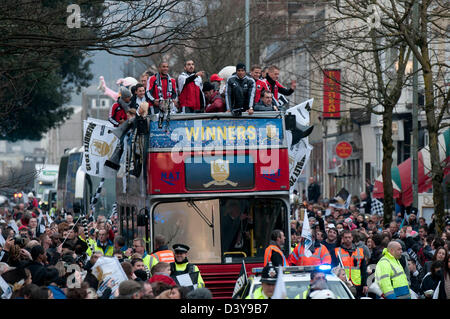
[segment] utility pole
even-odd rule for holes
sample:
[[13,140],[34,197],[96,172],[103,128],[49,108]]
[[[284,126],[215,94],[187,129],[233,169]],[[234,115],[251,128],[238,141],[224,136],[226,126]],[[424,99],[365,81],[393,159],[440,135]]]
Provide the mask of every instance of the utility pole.
[[245,0],[245,62],[247,70],[251,69],[250,68],[250,25],[249,21],[250,11],[250,5],[249,0]]
[[[413,85],[412,120],[412,132],[411,151],[412,159],[411,163],[412,175],[413,201],[412,206],[418,209],[418,63],[417,58],[413,54]],[[415,0],[413,7],[413,28],[416,35],[418,31],[419,8],[418,4],[418,0]]]

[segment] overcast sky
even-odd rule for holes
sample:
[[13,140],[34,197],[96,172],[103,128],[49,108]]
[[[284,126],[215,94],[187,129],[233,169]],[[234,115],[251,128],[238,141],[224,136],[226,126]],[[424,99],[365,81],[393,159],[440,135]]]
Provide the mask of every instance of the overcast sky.
[[[96,87],[99,85],[99,77],[102,76],[104,77],[108,87],[114,90],[118,89],[115,83],[118,79],[123,77],[122,65],[127,61],[127,58],[118,56],[112,55],[106,52],[98,52],[93,54],[92,58],[93,64],[91,64],[91,70],[93,77],[91,84]],[[71,105],[81,105],[81,94],[73,94],[72,97]]]

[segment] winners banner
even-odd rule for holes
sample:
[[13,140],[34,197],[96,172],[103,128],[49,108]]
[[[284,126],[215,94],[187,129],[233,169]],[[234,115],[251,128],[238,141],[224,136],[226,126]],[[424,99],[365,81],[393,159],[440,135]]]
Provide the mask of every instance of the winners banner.
[[[308,141],[308,137],[298,139],[294,137],[291,131],[287,130],[286,133],[289,156],[289,174],[290,178],[289,181],[291,189],[294,186],[309,160],[310,155],[313,148]],[[295,115],[296,121],[296,128],[301,130],[309,126],[310,119],[310,115],[309,113],[313,103],[313,98],[286,110],[286,114],[290,114]]]
[[115,171],[111,170],[104,166],[106,160],[110,158],[116,146],[119,141],[117,137],[108,131],[114,128],[110,122],[91,118],[86,119],[84,122],[83,149],[82,168],[88,175],[107,178],[111,178],[115,177]]

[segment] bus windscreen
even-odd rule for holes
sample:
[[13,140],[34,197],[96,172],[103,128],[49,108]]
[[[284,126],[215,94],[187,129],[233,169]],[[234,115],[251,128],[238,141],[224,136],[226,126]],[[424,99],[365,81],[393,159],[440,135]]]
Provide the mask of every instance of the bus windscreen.
[[170,202],[158,203],[153,210],[153,227],[154,235],[163,234],[167,240],[170,249],[174,243],[186,243],[191,249],[189,253],[189,260],[198,263],[230,263],[239,262],[242,258],[258,260],[263,260],[264,250],[270,242],[270,234],[275,229],[280,229],[287,232],[283,227],[286,223],[285,219],[287,207],[282,200],[271,198],[258,199],[242,198],[224,198],[220,199]]

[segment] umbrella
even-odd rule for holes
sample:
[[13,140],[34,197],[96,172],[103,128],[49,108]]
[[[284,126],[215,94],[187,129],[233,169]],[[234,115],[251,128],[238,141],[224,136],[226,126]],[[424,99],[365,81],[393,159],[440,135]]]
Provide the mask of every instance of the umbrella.
[[[393,187],[394,191],[393,196],[399,204],[406,206],[410,206],[413,200],[412,185],[411,158],[409,158],[397,166],[391,169]],[[428,191],[432,186],[432,181],[431,166],[429,146],[428,145],[418,152],[418,192],[421,193]],[[450,173],[450,129],[448,129],[438,137],[439,147],[439,157],[444,166],[444,177]],[[382,175],[379,175],[375,182],[372,196],[375,198],[383,198],[384,196]]]

